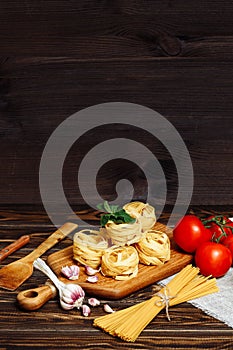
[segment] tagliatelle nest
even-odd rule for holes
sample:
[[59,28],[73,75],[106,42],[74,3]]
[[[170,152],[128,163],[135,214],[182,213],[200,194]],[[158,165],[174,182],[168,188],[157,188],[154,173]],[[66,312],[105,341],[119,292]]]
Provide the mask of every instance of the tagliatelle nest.
[[87,265],[95,269],[99,267],[101,263],[101,259],[104,252],[108,247],[108,243],[105,239],[100,231],[86,229],[78,232],[74,234],[73,241],[73,258],[82,264]]
[[104,276],[110,276],[118,280],[124,280],[132,278],[136,276],[138,272],[138,267],[139,259],[138,254],[136,250],[133,246],[126,246],[122,247],[114,247],[107,249],[104,253],[102,257],[101,271]]
[[130,245],[134,243],[139,241],[142,238],[143,234],[141,228],[141,223],[138,219],[133,223],[127,223],[117,224],[111,221],[108,222],[105,226],[106,233],[107,235],[111,240],[113,245],[121,246],[126,245]]
[[148,230],[145,236],[139,242],[134,245],[138,253],[140,263],[147,265],[154,265],[158,266],[163,264],[170,259],[170,241],[167,235],[161,231],[153,230]]
[[155,208],[150,205],[147,203],[140,202],[136,201],[138,202],[132,202],[125,205],[124,205],[123,209],[132,217],[137,218],[141,223],[141,230],[145,232],[146,231],[150,229],[155,225],[156,221]]

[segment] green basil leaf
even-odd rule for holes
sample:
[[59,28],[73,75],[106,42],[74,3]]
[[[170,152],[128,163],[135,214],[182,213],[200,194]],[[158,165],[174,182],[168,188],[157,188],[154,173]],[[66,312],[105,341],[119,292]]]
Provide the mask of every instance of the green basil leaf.
[[104,227],[107,223],[109,220],[109,219],[108,215],[102,215],[100,221],[101,227]]
[[103,203],[104,208],[107,213],[111,213],[111,211],[112,213],[111,208],[108,202],[106,201],[104,201],[104,205]]
[[100,222],[102,227],[103,227],[110,221],[111,221],[117,224],[128,223],[134,223],[136,219],[132,218],[128,213],[126,213],[124,209],[122,209],[114,213],[102,214],[101,216],[101,220]]
[[102,203],[98,204],[97,207],[96,205],[97,209],[99,209],[99,210],[104,212],[105,211]]
[[114,213],[121,210],[122,208],[120,206],[116,205],[110,205],[107,201],[103,201],[105,202],[97,205],[97,209],[99,209],[101,211],[108,213]]
[[111,206],[111,211],[112,213],[116,213],[117,211],[122,210],[120,209],[122,208],[117,205],[111,205],[110,208]]

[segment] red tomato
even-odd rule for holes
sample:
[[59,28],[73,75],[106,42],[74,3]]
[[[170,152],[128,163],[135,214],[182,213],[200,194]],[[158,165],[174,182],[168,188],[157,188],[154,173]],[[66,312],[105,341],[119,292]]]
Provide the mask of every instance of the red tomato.
[[228,217],[222,215],[218,215],[216,216],[210,216],[203,220],[203,223],[207,229],[208,228],[212,233],[212,240],[218,243],[223,241],[226,236],[233,234],[233,222],[228,219]]
[[227,221],[224,227],[224,229],[227,235],[232,235],[233,233],[233,222],[231,220],[227,219]]
[[194,252],[201,243],[211,240],[212,236],[211,232],[207,229],[204,226],[199,218],[193,215],[186,215],[179,221],[173,231],[173,235],[174,239],[178,246],[184,250],[185,251],[190,253]]
[[197,249],[195,255],[195,262],[201,273],[206,276],[212,275],[214,277],[219,277],[224,275],[228,271],[231,266],[232,262],[232,256],[230,250],[226,247],[224,245],[213,242],[203,242]]
[[232,256],[232,260],[233,258],[233,235],[231,235],[226,237],[225,237],[223,241],[222,240],[222,244],[228,248],[231,252]]

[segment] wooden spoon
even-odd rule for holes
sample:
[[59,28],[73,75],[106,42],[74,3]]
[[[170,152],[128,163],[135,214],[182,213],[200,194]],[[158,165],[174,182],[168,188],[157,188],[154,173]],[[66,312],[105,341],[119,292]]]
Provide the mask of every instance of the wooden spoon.
[[22,236],[18,239],[9,245],[4,248],[0,251],[0,262],[1,262],[7,257],[14,252],[22,247],[29,242],[30,238],[30,236],[29,235],[25,235],[23,236]]
[[18,260],[3,267],[0,271],[0,287],[9,290],[13,291],[32,275],[33,271],[33,264],[34,260],[41,256],[45,252],[57,243],[66,237],[66,236],[79,226],[73,223],[72,223],[66,223],[63,225],[50,236],[36,248],[36,249],[26,256]]
[[57,295],[57,291],[55,286],[50,282],[47,282],[45,285],[35,288],[22,291],[17,295],[17,300],[20,307],[26,310],[36,310],[43,306],[47,301],[53,298]]

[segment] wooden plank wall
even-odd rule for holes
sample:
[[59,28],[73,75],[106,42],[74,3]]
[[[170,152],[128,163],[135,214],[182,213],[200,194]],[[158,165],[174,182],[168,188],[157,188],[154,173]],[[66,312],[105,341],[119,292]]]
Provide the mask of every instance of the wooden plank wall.
[[[31,0],[17,1],[0,2],[0,204],[41,204],[38,174],[40,160],[46,141],[57,126],[70,115],[82,109],[99,103],[119,101],[141,104],[159,112],[173,124],[184,140],[190,153],[193,164],[195,177],[192,204],[233,204],[233,118],[233,3],[225,0],[188,1],[184,0],[142,1],[120,0],[77,1]],[[178,182],[174,162],[164,147],[145,132],[134,128],[129,129],[120,125],[115,128],[92,130],[74,148],[67,160],[64,172],[64,187],[68,200],[74,204],[83,203],[77,184],[77,166],[90,148],[109,137],[131,137],[151,149],[159,160],[166,175],[168,189],[167,202],[172,205],[176,199]],[[146,184],[140,169],[130,162],[113,160],[101,169],[98,180],[99,189],[104,198],[113,199],[115,194],[114,184],[121,178],[128,177],[135,184],[135,198],[144,198],[146,191]]]

